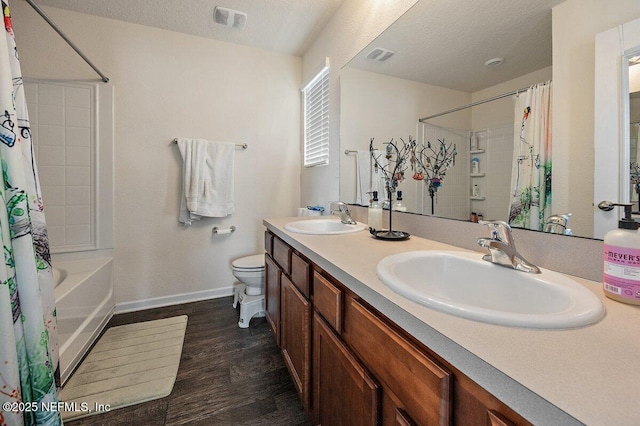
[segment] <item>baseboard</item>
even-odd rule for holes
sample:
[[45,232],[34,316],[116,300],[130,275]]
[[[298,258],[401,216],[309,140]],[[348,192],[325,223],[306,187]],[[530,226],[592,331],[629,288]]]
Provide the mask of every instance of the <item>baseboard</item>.
[[131,312],[173,305],[223,297],[232,296],[234,287],[230,286],[222,288],[189,293],[185,293],[168,296],[146,299],[130,302],[125,302],[116,304],[115,311],[116,314]]

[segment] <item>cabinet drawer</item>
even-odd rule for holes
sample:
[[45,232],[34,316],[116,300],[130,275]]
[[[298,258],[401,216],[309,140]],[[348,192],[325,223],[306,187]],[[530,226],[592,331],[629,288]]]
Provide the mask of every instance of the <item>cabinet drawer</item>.
[[314,287],[313,304],[315,308],[338,333],[342,333],[343,315],[343,301],[344,299],[343,292],[316,271],[314,271]]
[[290,270],[291,248],[284,242],[278,238],[274,236],[273,243],[273,257],[276,262],[280,267],[285,274],[290,275]]
[[265,234],[264,239],[265,237],[264,246],[265,250],[269,255],[273,255],[273,235],[269,231],[265,231]]
[[291,280],[293,283],[304,296],[308,298],[310,297],[310,273],[311,267],[309,263],[298,254],[292,251],[291,260]]
[[345,301],[345,340],[366,363],[373,375],[382,383],[384,393],[391,392],[401,404],[398,408],[402,409],[416,424],[434,424],[447,425],[451,423],[451,411],[452,375],[409,341],[392,329],[364,306],[349,296]]

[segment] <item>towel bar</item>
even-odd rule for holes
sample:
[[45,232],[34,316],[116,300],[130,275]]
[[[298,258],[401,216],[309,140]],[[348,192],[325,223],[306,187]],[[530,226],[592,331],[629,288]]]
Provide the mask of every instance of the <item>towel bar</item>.
[[[247,143],[236,143],[235,146],[243,149],[247,149],[248,147]],[[174,138],[172,142],[172,143],[177,144],[178,140],[177,138]]]

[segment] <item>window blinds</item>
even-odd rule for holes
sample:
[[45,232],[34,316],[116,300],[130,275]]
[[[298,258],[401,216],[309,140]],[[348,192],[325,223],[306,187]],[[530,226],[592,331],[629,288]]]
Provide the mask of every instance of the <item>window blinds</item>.
[[329,164],[329,105],[328,101],[329,95],[329,67],[328,64],[302,89],[304,100],[304,166],[307,167]]

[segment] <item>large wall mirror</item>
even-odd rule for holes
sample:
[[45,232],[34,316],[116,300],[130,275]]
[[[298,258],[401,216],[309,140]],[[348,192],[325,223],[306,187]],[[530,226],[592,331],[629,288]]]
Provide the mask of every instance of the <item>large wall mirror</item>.
[[[374,137],[374,145],[383,150],[385,142],[413,137],[419,142],[444,140],[447,145],[455,144],[458,153],[455,165],[448,170],[443,185],[438,189],[433,205],[425,182],[413,180],[410,171],[399,188],[403,191],[404,203],[410,212],[461,220],[471,220],[471,211],[493,220],[508,220],[513,189],[514,149],[514,134],[517,130],[514,93],[533,85],[553,81],[552,46],[552,8],[563,0],[536,0],[525,3],[502,0],[483,2],[465,0],[457,3],[455,10],[444,3],[419,0],[414,6],[345,66],[340,75],[341,109],[340,198],[347,202],[368,206],[367,181],[361,159]],[[581,195],[580,205],[593,206],[593,188],[571,188],[569,180],[553,181],[552,196],[559,200],[548,214],[561,215],[571,213],[568,226],[574,235],[591,238],[595,237],[593,210],[574,207],[565,200]],[[567,176],[567,161],[553,162],[554,176]],[[566,141],[553,139],[553,150],[559,152],[576,151],[560,145]],[[582,149],[593,155],[593,141]],[[579,155],[572,158],[573,167],[580,162]],[[592,169],[592,156],[583,166]],[[480,167],[471,167],[474,159]]]

